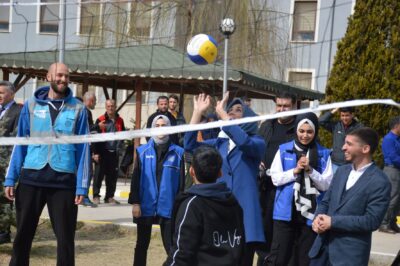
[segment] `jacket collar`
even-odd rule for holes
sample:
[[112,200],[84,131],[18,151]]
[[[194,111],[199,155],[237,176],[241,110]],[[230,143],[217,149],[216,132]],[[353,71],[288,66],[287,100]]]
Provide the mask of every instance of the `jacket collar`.
[[340,178],[338,201],[337,207],[334,209],[338,210],[355,195],[356,195],[362,192],[368,184],[372,177],[372,173],[374,172],[376,167],[374,162],[372,165],[370,165],[360,177],[358,181],[355,183],[351,189],[353,191],[350,193],[346,193],[346,194],[343,198],[342,196],[345,191],[346,185],[348,178],[349,175],[352,169],[352,167],[350,164],[345,166],[347,167],[344,171],[343,176],[346,176],[346,178]]

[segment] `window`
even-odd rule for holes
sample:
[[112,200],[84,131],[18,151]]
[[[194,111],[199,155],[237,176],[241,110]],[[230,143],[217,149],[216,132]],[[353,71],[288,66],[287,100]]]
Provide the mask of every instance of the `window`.
[[113,23],[109,23],[111,28],[109,30],[110,32],[114,32],[115,34],[115,39],[117,46],[124,45],[122,44],[128,40],[126,39],[129,25],[130,13],[129,8],[130,4],[126,3],[112,3],[111,6],[111,14],[114,14],[113,15],[112,19],[115,20],[114,26]]
[[[100,3],[92,3],[95,2],[99,2],[96,0],[81,0],[80,19],[80,31],[79,29],[80,34],[83,34],[88,35],[93,33],[97,35],[100,31]],[[90,3],[85,3],[85,2],[89,2]]]
[[131,5],[130,19],[129,30],[129,35],[132,37],[139,37],[141,36],[146,37],[150,35],[151,17],[151,9],[152,11],[151,1],[146,4],[141,2],[132,2]]
[[305,88],[310,89],[312,89],[312,73],[310,72],[296,72],[290,71],[289,73],[288,82],[294,85]]
[[[0,31],[7,32],[9,31],[10,19],[10,6],[1,6],[0,9]],[[10,0],[0,0],[0,4],[5,4],[10,3]]]
[[315,37],[316,20],[317,6],[317,1],[296,0],[294,3],[293,26],[292,37],[292,41],[314,41]]
[[59,21],[59,4],[53,4],[55,3],[59,3],[59,0],[41,0],[41,3],[51,3],[49,4],[40,6],[40,25],[39,32],[42,33],[58,33]]

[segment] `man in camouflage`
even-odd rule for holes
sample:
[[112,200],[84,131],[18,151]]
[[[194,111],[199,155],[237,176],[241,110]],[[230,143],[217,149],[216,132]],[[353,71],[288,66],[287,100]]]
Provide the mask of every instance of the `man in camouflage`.
[[[16,91],[14,86],[11,82],[5,81],[0,81],[0,137],[8,137],[16,135],[17,128],[21,106],[14,101],[15,91]],[[4,189],[3,185],[5,178],[5,173],[8,166],[12,148],[12,146],[1,146],[0,149],[0,244],[6,243],[10,243],[10,226],[15,224],[15,215],[12,206],[12,202],[7,199],[4,195]]]

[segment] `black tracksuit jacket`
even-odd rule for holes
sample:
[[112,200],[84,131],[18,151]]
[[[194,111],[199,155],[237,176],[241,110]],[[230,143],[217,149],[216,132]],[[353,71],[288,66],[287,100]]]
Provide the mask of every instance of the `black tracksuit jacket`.
[[217,266],[222,265],[231,266],[240,264],[243,254],[245,244],[243,218],[243,213],[241,208],[232,193],[227,187],[225,183],[214,183],[212,184],[204,184],[194,185],[176,199],[172,216],[172,246],[167,260],[163,265],[210,265]]

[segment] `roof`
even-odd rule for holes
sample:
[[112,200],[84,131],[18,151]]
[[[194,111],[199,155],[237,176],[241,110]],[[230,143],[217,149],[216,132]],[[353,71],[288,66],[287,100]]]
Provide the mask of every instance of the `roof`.
[[[118,84],[117,89],[129,89],[132,85],[132,79],[144,79],[150,82],[162,82],[166,90],[168,86],[175,90],[185,82],[185,86],[191,87],[185,93],[198,93],[199,83],[205,86],[222,86],[223,74],[223,65],[217,63],[206,65],[196,65],[183,53],[165,45],[140,45],[131,47],[109,48],[74,49],[65,51],[65,62],[70,69],[72,82],[83,82],[83,78],[87,78],[88,85],[110,86]],[[322,99],[324,94],[260,76],[256,74],[229,68],[228,73],[229,87],[248,93],[250,97],[269,98],[282,90],[293,94],[300,99]],[[58,51],[39,51],[33,52],[0,54],[0,66],[14,73],[23,73],[32,77],[44,78],[49,65],[58,59]]]

